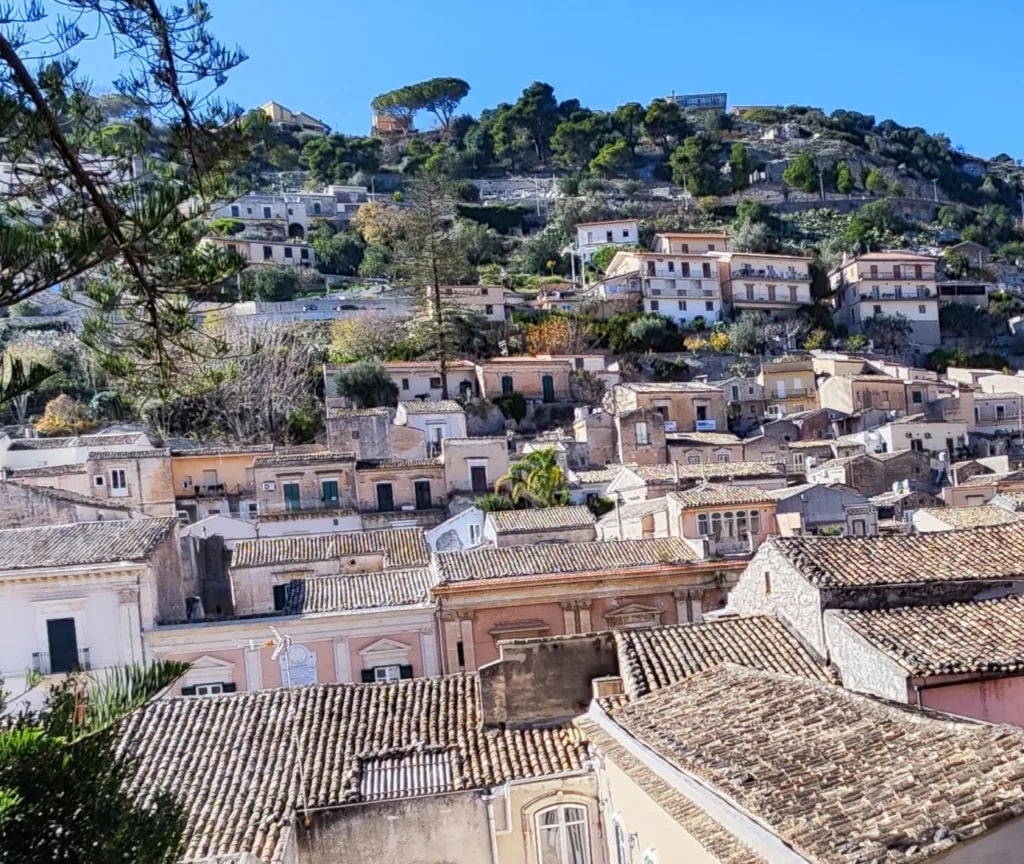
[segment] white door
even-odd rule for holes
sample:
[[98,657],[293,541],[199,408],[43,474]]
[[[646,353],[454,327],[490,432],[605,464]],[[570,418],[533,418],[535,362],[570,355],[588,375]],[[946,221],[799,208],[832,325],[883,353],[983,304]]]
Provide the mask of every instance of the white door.
[[777,394],[779,398],[786,398],[786,385],[784,380],[780,379],[777,382]]

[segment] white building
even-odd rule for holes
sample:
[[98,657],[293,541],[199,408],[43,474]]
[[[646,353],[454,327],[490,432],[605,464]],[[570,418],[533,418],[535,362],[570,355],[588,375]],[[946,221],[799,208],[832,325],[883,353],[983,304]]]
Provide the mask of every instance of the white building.
[[725,304],[733,309],[736,314],[746,311],[760,311],[771,317],[792,317],[803,307],[813,304],[811,290],[810,257],[729,252],[720,257],[720,276]]
[[62,465],[72,465],[86,462],[90,453],[99,453],[150,450],[152,445],[147,435],[141,432],[128,433],[92,434],[78,436],[54,438],[13,438],[5,434],[0,434],[0,468],[13,469],[37,468]]
[[31,691],[25,702],[38,707],[48,687],[74,669],[98,672],[115,665],[144,662],[142,632],[153,627],[156,620],[179,620],[185,617],[185,583],[176,534],[176,518],[146,518],[0,530],[0,674],[11,693],[24,692],[27,670],[43,674],[43,686]]
[[284,240],[259,238],[255,239],[245,238],[237,235],[233,237],[206,237],[203,242],[210,242],[221,247],[234,249],[250,264],[273,264],[286,267],[314,267],[316,263],[315,251],[311,245],[298,240]]
[[394,420],[394,425],[407,426],[424,432],[428,456],[440,455],[442,441],[449,438],[463,438],[467,437],[465,412],[460,404],[454,400],[426,401],[413,400],[399,403]]
[[635,219],[625,219],[583,223],[576,224],[578,253],[585,264],[590,262],[594,253],[599,249],[605,246],[635,246],[639,244],[639,222]]

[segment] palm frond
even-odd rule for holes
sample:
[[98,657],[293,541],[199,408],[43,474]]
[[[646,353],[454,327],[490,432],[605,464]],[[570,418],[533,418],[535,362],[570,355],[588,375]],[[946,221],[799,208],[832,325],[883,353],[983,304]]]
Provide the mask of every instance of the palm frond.
[[158,661],[146,666],[136,665],[118,666],[108,670],[102,680],[96,681],[90,686],[85,705],[84,719],[80,728],[82,734],[91,734],[117,723],[157,696],[188,670],[189,664],[171,661]]

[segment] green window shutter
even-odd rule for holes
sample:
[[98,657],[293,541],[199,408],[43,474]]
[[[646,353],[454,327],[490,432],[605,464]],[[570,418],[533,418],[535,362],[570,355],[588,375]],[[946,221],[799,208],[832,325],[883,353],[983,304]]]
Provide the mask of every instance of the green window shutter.
[[222,689],[224,693],[232,693],[236,692],[237,688],[236,683],[233,682],[229,683],[222,683]]
[[413,669],[412,665],[400,665],[400,679],[409,679],[413,678]]
[[374,683],[374,669],[362,669],[361,672],[361,681],[364,683]]
[[183,686],[181,689],[181,696],[194,696],[196,693],[196,686]]

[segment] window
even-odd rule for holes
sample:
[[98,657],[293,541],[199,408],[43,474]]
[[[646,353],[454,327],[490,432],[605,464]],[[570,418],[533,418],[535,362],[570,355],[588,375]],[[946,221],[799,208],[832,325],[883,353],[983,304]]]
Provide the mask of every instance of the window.
[[923,400],[923,395],[921,391],[912,391],[912,402],[915,404],[921,404]]
[[232,217],[240,217],[240,208],[236,205],[232,205],[230,211]]
[[630,235],[630,233],[628,229],[623,229],[622,231],[622,235],[624,239],[628,239]]
[[417,510],[428,510],[432,508],[431,484],[429,480],[419,480],[414,482],[414,487],[415,505]]
[[919,304],[918,306],[918,310],[919,314],[925,314],[926,310],[926,306],[923,304]]
[[674,268],[675,266],[673,261],[668,261],[667,266],[668,272],[674,272]]
[[502,394],[505,395],[511,394],[514,390],[513,377],[506,375],[501,377],[501,384]]
[[293,259],[293,250],[289,247],[285,247],[284,252],[284,259]]
[[314,202],[313,207],[313,212],[315,216],[321,213],[321,206],[319,202]]
[[294,482],[282,483],[282,489],[286,511],[291,512],[297,511],[301,509],[300,492],[300,487],[298,483]]
[[852,532],[854,536],[866,536],[866,521],[861,519],[859,520],[854,520],[852,526],[853,530]]
[[917,279],[923,279],[923,272],[922,265],[916,264],[914,266],[914,277]]
[[771,577],[770,572],[766,571],[764,573],[764,592],[766,596],[772,594]]
[[[94,475],[94,485],[97,487],[103,487],[105,484],[105,477],[102,475]],[[978,409],[976,407],[976,415]]]
[[703,278],[711,278],[711,267],[710,263],[702,263],[702,274]]
[[489,294],[489,289],[486,287],[482,287],[481,290],[481,296],[488,296]]
[[635,424],[635,438],[636,444],[642,446],[649,445],[650,441],[649,439],[648,426],[646,422],[639,422]]
[[921,452],[923,449],[923,441],[919,439],[915,439],[910,441],[910,450]]
[[681,275],[684,277],[690,277],[690,267],[688,262],[681,262]]
[[126,479],[126,473],[124,469],[112,469],[110,472],[110,487],[111,495],[121,497],[129,495],[128,485]]
[[541,812],[536,815],[539,864],[589,864],[590,856],[587,816],[586,807],[567,805],[555,807]]
[[205,696],[220,695],[224,693],[224,685],[221,683],[211,683],[207,684],[195,685],[195,696]]
[[701,536],[706,536],[709,532],[709,519],[708,514],[701,513],[697,515],[698,535]]
[[379,483],[376,487],[377,508],[379,512],[394,512],[394,503],[392,483]]
[[995,406],[996,418],[998,420],[1003,420],[1006,416],[1006,412],[1005,405],[998,404]]
[[408,391],[410,388],[410,383],[408,378],[403,378],[401,382],[403,392],[404,391]]
[[713,301],[705,301],[705,310],[710,312],[715,310],[714,309],[714,305]]
[[263,218],[271,218],[271,207],[267,206],[263,206]]
[[902,273],[900,265],[893,265],[893,278],[898,279],[902,278]]
[[[688,243],[681,243],[680,246],[681,253],[686,254],[689,252],[689,248]],[[688,266],[687,264],[683,266]]]
[[687,459],[688,464],[700,464],[700,457],[695,455],[690,455]]
[[659,301],[655,300],[650,300],[650,307],[651,311],[659,311]]
[[716,244],[712,243],[709,243],[707,247],[709,252],[710,251],[715,251],[716,249]]
[[629,837],[617,817],[614,822],[615,864],[630,864],[631,859]]
[[486,305],[485,308],[485,314],[490,315],[494,314],[493,313],[494,309],[493,305]]
[[440,376],[436,377],[431,377],[429,383],[430,389],[440,389],[442,386],[442,382]]
[[263,261],[273,260],[273,252],[272,247],[268,246],[263,246]]
[[287,214],[290,216],[294,214],[293,208],[289,207],[288,209],[287,207]]
[[789,294],[789,298],[790,302],[797,302],[797,290],[796,286],[788,286]]
[[739,401],[740,399],[739,389],[738,385],[732,385],[731,389],[732,397],[732,401]]
[[759,510],[752,510],[750,513],[750,529],[752,533],[757,534],[761,533],[761,515]]
[[52,674],[68,673],[79,666],[77,638],[74,618],[55,618],[46,620],[49,661],[47,673]]
[[705,405],[696,405],[695,408],[697,422],[706,421],[708,418],[708,407]]
[[326,479],[321,481],[322,500],[328,507],[336,507],[339,502],[339,485],[337,480],[333,479]]
[[469,529],[468,533],[470,542],[475,545],[481,543],[481,525],[473,523],[469,525]]
[[374,667],[373,672],[375,682],[388,682],[401,680],[401,667],[398,665],[391,665],[389,666],[382,666]]
[[286,605],[287,593],[287,584],[272,585],[274,610],[279,611],[284,609]]
[[873,307],[873,311],[875,315],[881,315],[882,313],[882,309],[881,305],[874,305]]
[[300,250],[300,256],[302,260],[308,260],[308,249],[304,248]]
[[679,312],[680,311],[686,311],[687,308],[686,301],[681,300],[677,302]]
[[489,489],[489,485],[487,479],[486,466],[482,465],[474,465],[470,467],[470,475],[472,491],[479,495],[488,493]]
[[609,230],[607,231],[606,232],[606,242],[610,243],[614,242],[613,239],[613,231]]
[[717,463],[728,463],[730,460],[730,456],[727,454],[717,454]]

